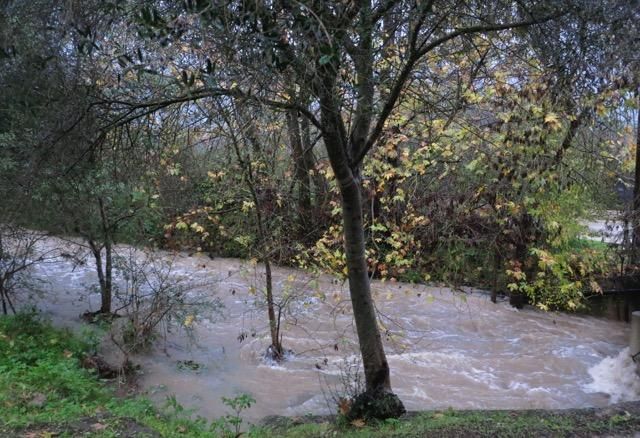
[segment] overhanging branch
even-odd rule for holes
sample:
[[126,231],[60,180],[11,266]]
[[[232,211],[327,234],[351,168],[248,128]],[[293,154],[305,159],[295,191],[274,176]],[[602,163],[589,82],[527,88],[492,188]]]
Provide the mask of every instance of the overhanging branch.
[[489,32],[526,27],[546,22],[558,18],[567,13],[564,11],[550,15],[537,19],[532,19],[508,23],[497,23],[472,26],[454,30],[438,38],[427,44],[427,39],[414,50],[411,50],[405,64],[396,79],[376,123],[363,148],[355,156],[351,166],[356,167],[359,165],[381,135],[385,124],[393,109],[416,63],[428,53],[449,41],[461,36],[477,33],[485,32]]

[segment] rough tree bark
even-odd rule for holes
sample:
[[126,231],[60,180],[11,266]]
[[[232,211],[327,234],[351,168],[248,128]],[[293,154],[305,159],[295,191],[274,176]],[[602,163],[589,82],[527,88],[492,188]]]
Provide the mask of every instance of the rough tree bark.
[[349,157],[358,146],[357,142],[364,142],[365,135],[354,128],[352,135],[348,137],[342,119],[335,92],[336,70],[335,66],[328,66],[323,69],[322,81],[319,91],[323,137],[331,165],[341,193],[342,206],[344,242],[350,294],[365,376],[366,391],[354,400],[350,414],[355,417],[362,416],[381,418],[396,417],[405,412],[402,403],[391,391],[390,372],[378,326],[375,307],[371,293],[365,251],[365,244],[361,189],[359,177],[359,165],[351,165]]
[[634,185],[633,199],[632,224],[633,229],[632,238],[632,246],[631,263],[636,264],[638,261],[638,254],[640,247],[640,91],[636,93],[636,98],[639,104],[639,108],[637,112],[636,141],[635,166]]

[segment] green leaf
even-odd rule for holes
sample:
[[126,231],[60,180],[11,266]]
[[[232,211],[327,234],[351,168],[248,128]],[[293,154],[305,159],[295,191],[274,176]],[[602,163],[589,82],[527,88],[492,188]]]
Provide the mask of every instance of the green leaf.
[[328,54],[330,55],[325,54],[319,58],[319,64],[322,65],[328,64],[332,59],[332,55]]

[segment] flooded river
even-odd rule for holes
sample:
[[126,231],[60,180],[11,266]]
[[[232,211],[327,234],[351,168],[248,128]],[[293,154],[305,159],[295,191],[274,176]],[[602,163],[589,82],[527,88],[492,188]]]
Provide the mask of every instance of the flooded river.
[[[444,408],[562,408],[602,406],[615,401],[640,398],[640,383],[634,374],[626,347],[629,333],[625,323],[590,317],[512,309],[507,303],[492,304],[482,292],[455,293],[446,288],[373,281],[372,287],[383,326],[385,345],[392,373],[392,386],[409,410]],[[180,403],[211,419],[227,411],[220,398],[248,392],[258,401],[245,415],[252,420],[271,414],[290,415],[333,412],[332,395],[343,390],[341,382],[356,357],[355,332],[346,285],[328,276],[313,277],[299,270],[276,268],[274,274],[276,292],[298,296],[292,302],[284,330],[283,346],[293,351],[282,364],[267,363],[261,358],[268,344],[266,313],[255,304],[263,281],[258,264],[232,259],[211,259],[203,255],[162,253],[161,258],[171,262],[173,273],[195,283],[208,285],[193,292],[218,297],[224,305],[221,315],[195,324],[195,343],[181,330],[174,330],[150,353],[133,358],[142,365],[141,388],[161,404],[172,393]],[[37,299],[39,308],[57,323],[73,323],[83,311],[97,309],[100,296],[88,293],[89,285],[97,283],[90,258],[83,254],[87,264],[76,266],[68,258],[36,267],[35,275],[48,282],[46,299]],[[199,365],[196,371],[178,365],[190,360]],[[61,242],[50,238],[46,245],[57,245]]]

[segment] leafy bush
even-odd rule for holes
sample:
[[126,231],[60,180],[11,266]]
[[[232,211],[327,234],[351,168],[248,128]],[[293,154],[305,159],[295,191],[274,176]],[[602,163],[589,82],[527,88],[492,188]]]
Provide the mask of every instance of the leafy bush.
[[180,327],[189,333],[201,318],[210,318],[218,314],[222,305],[219,299],[210,297],[210,290],[205,294],[199,293],[195,290],[206,285],[188,281],[175,273],[172,262],[159,258],[151,251],[146,252],[131,250],[126,254],[117,256],[115,260],[115,268],[121,280],[115,290],[115,296],[121,304],[120,311],[124,314],[123,323],[114,325],[111,338],[127,357],[130,352],[140,351],[151,345],[160,326],[167,328]]
[[603,252],[595,249],[585,249],[579,252],[567,251],[553,252],[538,248],[531,248],[531,254],[536,261],[536,269],[532,270],[531,278],[527,278],[527,274],[517,264],[505,272],[512,281],[507,286],[510,291],[526,295],[532,304],[543,310],[557,309],[574,311],[584,307],[584,298],[586,292],[600,293],[601,289],[597,282],[597,276],[605,271],[607,264],[607,257]]
[[238,437],[242,434],[240,432],[243,421],[241,414],[245,410],[250,408],[255,403],[255,399],[250,394],[240,394],[233,398],[229,398],[223,397],[222,400],[225,405],[231,408],[232,412],[224,416],[213,422],[211,428],[213,432],[222,437]]

